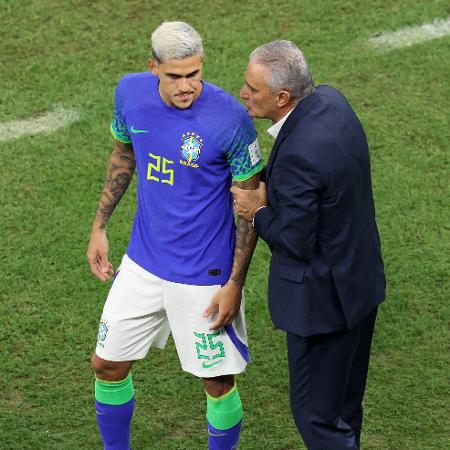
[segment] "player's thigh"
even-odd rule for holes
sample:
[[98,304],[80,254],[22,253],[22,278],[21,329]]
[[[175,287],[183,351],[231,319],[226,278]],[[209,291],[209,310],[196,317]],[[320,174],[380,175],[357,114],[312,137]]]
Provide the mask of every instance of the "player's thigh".
[[163,302],[162,280],[146,271],[136,264],[125,255],[115,278],[104,306],[100,322],[97,338],[96,354],[102,359],[110,361],[132,361],[144,358],[151,346],[163,348],[167,340],[170,330]]
[[243,301],[239,314],[231,324],[216,331],[209,330],[214,318],[204,318],[203,313],[220,286],[198,286],[167,282],[164,286],[164,301],[175,344],[183,370],[203,378],[210,378],[225,375],[237,374],[243,372],[249,359],[248,355],[247,338],[245,327],[244,306]]

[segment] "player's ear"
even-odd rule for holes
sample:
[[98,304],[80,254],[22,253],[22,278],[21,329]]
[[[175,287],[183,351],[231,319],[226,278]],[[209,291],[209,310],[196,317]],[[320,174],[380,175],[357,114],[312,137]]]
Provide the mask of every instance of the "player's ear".
[[150,58],[148,62],[149,69],[152,74],[154,75],[158,75],[159,64],[155,58]]

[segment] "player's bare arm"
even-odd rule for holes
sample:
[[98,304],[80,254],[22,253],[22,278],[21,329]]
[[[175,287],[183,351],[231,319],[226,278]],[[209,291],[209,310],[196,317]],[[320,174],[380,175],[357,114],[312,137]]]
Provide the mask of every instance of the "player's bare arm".
[[[240,216],[238,215],[236,225],[236,241],[232,273],[230,277],[230,282],[235,283],[241,290],[243,287],[248,269],[257,241],[257,236],[252,225]],[[243,190],[254,190],[258,188],[259,184],[259,174],[255,174],[248,180],[237,182],[233,182],[233,186],[236,186]]]
[[96,216],[92,228],[97,227],[100,229],[104,229],[113,211],[119,202],[129,185],[135,169],[136,164],[132,145],[116,141],[106,171],[106,178],[100,198],[99,205],[96,211]]
[[135,159],[132,145],[116,141],[107,167],[104,186],[103,187],[93,223],[90,238],[87,254],[88,261],[93,274],[102,281],[110,279],[113,274],[113,268],[108,259],[109,248],[106,233],[106,225],[112,213],[130,184],[135,168]]
[[[211,325],[211,329],[215,330],[230,323],[236,316],[240,307],[242,292],[248,269],[257,241],[257,236],[251,223],[250,223],[238,215],[236,223],[236,241],[232,271],[229,281],[222,287],[214,297],[204,314],[205,317],[209,316],[214,313],[218,313],[216,319]],[[259,174],[255,174],[246,181],[233,182],[233,186],[236,186],[243,190],[254,190],[258,188],[259,182]]]

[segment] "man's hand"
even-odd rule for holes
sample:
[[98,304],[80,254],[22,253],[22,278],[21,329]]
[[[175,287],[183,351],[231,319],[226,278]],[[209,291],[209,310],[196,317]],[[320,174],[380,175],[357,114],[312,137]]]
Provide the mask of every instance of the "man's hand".
[[90,239],[87,252],[87,256],[91,271],[100,281],[108,281],[114,274],[114,270],[112,265],[108,259],[109,247],[108,240],[106,236],[106,230],[97,230],[91,232]]
[[260,182],[258,189],[254,190],[243,190],[235,186],[231,187],[230,190],[234,197],[234,205],[236,213],[247,221],[252,221],[254,214],[259,208],[268,204],[267,199],[266,186],[264,182]]
[[232,322],[239,312],[242,296],[242,287],[232,281],[230,281],[222,287],[215,295],[212,299],[208,307],[204,312],[202,317],[206,318],[214,315],[215,320],[211,325],[210,330],[216,330]]

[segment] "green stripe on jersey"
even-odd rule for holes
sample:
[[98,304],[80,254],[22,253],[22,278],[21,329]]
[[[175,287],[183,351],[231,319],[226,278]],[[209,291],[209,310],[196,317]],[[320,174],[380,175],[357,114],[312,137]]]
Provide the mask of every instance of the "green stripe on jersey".
[[264,165],[263,162],[259,162],[251,171],[246,173],[243,175],[233,175],[232,178],[233,181],[244,181],[250,178],[255,174],[259,172],[263,169]]
[[113,124],[111,124],[110,129],[111,132],[113,136],[116,140],[121,142],[124,143],[130,143],[132,142],[127,133],[123,132],[119,132],[115,129]]

